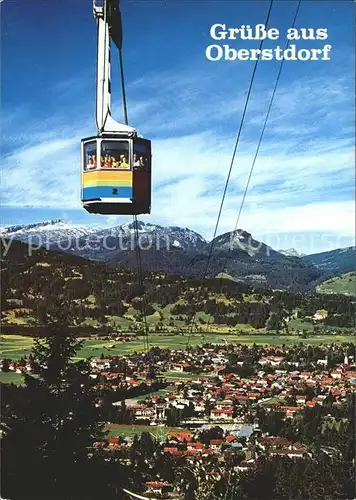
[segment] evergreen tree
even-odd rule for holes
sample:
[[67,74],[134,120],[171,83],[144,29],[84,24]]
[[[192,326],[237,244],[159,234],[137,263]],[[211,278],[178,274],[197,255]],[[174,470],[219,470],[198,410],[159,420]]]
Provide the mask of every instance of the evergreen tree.
[[5,358],[4,358],[2,362],[2,372],[9,372],[10,370],[9,365],[10,367],[10,363],[9,359]]
[[279,333],[283,325],[282,316],[278,313],[271,313],[270,317],[269,318],[266,323],[266,329],[269,330],[273,330],[277,332],[275,333]]
[[73,359],[80,345],[68,332],[68,309],[64,303],[48,304],[46,311],[46,331],[45,338],[35,340],[32,362],[36,376],[26,374],[24,387],[4,387],[2,402],[2,424],[3,428],[2,447],[2,494],[4,498],[19,499],[60,499],[73,500],[97,498],[99,490],[102,494],[101,470],[98,466],[98,457],[93,447],[94,442],[103,440],[104,434],[95,405],[95,393],[92,380],[89,376],[89,365],[84,362],[74,362]]

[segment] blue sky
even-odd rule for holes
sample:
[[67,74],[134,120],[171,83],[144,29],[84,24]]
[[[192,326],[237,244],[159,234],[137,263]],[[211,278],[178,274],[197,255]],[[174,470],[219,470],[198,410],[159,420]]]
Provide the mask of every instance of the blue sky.
[[[121,0],[124,29],[124,60],[130,123],[143,135],[153,140],[153,192],[152,215],[139,218],[144,221],[192,228],[208,239],[212,236],[253,66],[253,61],[207,61],[205,48],[213,42],[208,32],[213,23],[225,23],[229,28],[264,23],[269,1]],[[80,205],[80,138],[95,134],[96,30],[91,0],[2,0],[2,38],[1,225],[30,223],[59,217],[73,223],[106,227],[126,222],[128,217],[88,215]],[[354,5],[352,1],[302,0],[296,27],[328,28],[328,41],[298,41],[296,46],[321,48],[326,43],[332,44],[331,61],[303,62],[295,61],[285,62],[266,132],[256,164],[239,226],[278,249],[292,247],[311,253],[354,244],[354,25]],[[264,60],[259,65],[219,227],[219,234],[233,229],[280,62]],[[281,30],[280,40],[266,43],[265,48],[285,45],[284,31],[291,27],[297,2],[278,0],[274,2],[269,26]],[[120,121],[122,114],[117,54],[112,51],[113,117]],[[259,41],[230,40],[225,42],[236,48],[258,47]]]

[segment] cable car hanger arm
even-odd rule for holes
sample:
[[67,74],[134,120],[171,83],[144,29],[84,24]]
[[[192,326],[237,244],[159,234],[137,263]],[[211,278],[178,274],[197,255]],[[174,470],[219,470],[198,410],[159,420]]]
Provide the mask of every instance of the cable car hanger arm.
[[122,38],[121,15],[118,0],[103,0],[103,5],[98,5],[98,0],[93,0],[93,8],[94,16],[97,22],[97,77],[96,100],[96,120],[99,136],[105,133],[132,137],[138,136],[135,128],[118,122],[111,117],[111,81],[110,76],[111,72],[110,61],[110,40],[112,39],[116,46],[121,50],[122,44]]

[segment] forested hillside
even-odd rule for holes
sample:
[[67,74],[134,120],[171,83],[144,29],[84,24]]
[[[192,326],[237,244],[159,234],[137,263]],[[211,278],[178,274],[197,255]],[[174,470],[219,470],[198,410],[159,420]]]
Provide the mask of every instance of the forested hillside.
[[303,256],[301,257],[301,261],[305,263],[309,263],[314,266],[315,266],[326,275],[329,276],[339,275],[343,273],[355,271],[356,269],[356,247],[348,247],[346,248],[341,248],[329,251]]
[[[70,300],[70,312],[71,324],[82,334],[93,332],[124,331],[138,332],[143,326],[143,291],[138,288],[136,269],[114,269],[104,264],[42,249],[31,252],[26,244],[14,241],[6,253],[3,245],[2,260],[2,319],[3,331],[21,331],[25,327],[30,327],[33,335],[44,317],[48,299],[63,291]],[[296,321],[315,322],[326,326],[352,328],[356,304],[351,297],[311,294],[296,294],[268,289],[261,290],[247,284],[226,279],[207,279],[187,278],[151,272],[146,274],[144,291],[146,307],[145,311],[152,331],[183,331],[193,322],[200,331],[224,327],[234,332],[244,327],[280,331],[287,330]]]
[[322,293],[326,293],[343,294],[356,296],[356,272],[351,272],[347,273],[344,273],[338,276],[333,277],[320,283],[316,288],[318,292]]

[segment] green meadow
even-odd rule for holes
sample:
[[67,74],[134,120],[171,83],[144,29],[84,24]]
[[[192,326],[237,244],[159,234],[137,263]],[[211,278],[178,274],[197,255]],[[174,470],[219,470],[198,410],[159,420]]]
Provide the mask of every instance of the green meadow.
[[[193,334],[189,339],[189,335],[174,335],[150,334],[149,339],[151,347],[157,346],[161,348],[176,349],[185,349],[189,341],[189,345],[193,347],[205,343],[212,343],[219,344],[230,343],[251,344],[255,343],[259,345],[294,345],[299,343],[316,345],[320,344],[354,342],[356,337],[351,335],[316,335],[303,338],[293,335],[280,336],[263,334],[259,335],[242,335],[205,333],[207,334]],[[92,357],[120,355],[126,355],[144,351],[144,345],[143,338],[137,338],[131,341],[123,342],[111,340],[84,339],[82,348],[78,351],[76,359],[85,359]],[[30,354],[33,343],[33,338],[16,335],[4,335],[0,337],[0,354],[1,358],[19,359],[23,356]]]
[[109,424],[105,427],[108,432],[108,436],[123,437],[132,437],[136,434],[139,436],[144,432],[151,434],[152,437],[160,439],[161,437],[165,438],[167,434],[175,432],[187,432],[187,429],[180,428],[176,427],[160,426],[138,425],[129,425]]
[[8,372],[1,372],[0,370],[0,383],[5,384],[11,384],[19,385],[23,384],[24,380],[24,376],[20,373]]

